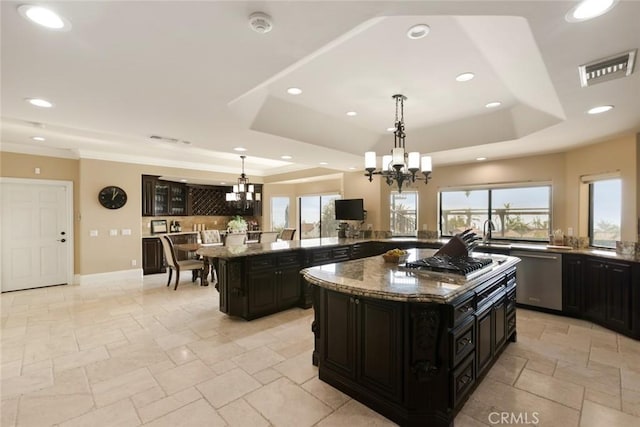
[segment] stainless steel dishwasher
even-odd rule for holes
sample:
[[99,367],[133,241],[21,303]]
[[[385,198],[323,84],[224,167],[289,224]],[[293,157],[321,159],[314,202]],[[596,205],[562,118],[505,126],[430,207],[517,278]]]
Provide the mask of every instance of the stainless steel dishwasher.
[[538,251],[515,251],[511,251],[510,255],[520,258],[521,262],[517,264],[517,302],[521,304],[562,311],[562,255],[557,253],[553,253]]

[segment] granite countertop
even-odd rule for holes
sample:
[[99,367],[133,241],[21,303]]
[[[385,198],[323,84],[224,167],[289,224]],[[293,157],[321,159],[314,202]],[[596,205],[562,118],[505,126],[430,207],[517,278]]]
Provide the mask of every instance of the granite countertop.
[[[413,302],[427,302],[448,303],[456,297],[474,288],[493,276],[501,273],[514,266],[519,262],[518,258],[501,255],[496,255],[483,253],[481,257],[490,257],[495,261],[486,273],[472,279],[467,279],[462,276],[441,273],[411,270],[399,265],[384,262],[383,258],[379,256],[307,268],[301,272],[310,283],[329,289],[349,294],[389,300]],[[408,262],[431,256],[436,252],[432,249],[409,249]]]
[[156,234],[143,234],[142,236],[143,240],[145,238],[158,238],[163,235],[180,235],[197,234],[200,232],[198,231],[183,231],[181,232],[160,233]]
[[[390,243],[397,242],[401,243],[414,242],[429,243],[443,246],[449,239],[420,239],[407,237],[397,238],[343,238],[331,237],[329,238],[321,238],[287,241],[279,241],[271,243],[251,243],[245,245],[202,248],[197,251],[199,255],[215,258],[229,258],[265,254],[273,252],[301,249],[308,249],[347,245],[372,241]],[[543,243],[510,243],[492,242],[486,249],[542,251],[566,254],[578,254],[602,257],[614,260],[633,262],[640,262],[640,257],[631,255],[618,254],[615,250],[604,250],[587,248],[583,249],[562,249],[550,247]],[[482,253],[483,247],[479,246],[472,254]]]

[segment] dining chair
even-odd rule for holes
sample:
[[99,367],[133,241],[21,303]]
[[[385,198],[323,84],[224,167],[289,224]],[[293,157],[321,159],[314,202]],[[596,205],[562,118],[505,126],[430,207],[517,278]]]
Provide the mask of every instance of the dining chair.
[[[210,245],[221,245],[222,241],[221,236],[219,230],[203,230],[200,232],[201,236],[201,241],[203,246]],[[217,258],[210,260],[211,276],[212,282],[217,283]],[[208,276],[209,272],[204,272]]]
[[[174,290],[177,290],[181,271],[197,271],[201,280],[201,286],[204,275],[204,261],[194,259],[190,259],[179,261],[176,256],[175,249],[171,240],[168,235],[164,235],[159,238],[162,242],[167,268],[168,266],[168,278],[167,287],[170,284],[173,271],[176,270],[176,276]],[[194,274],[192,281],[195,281],[195,276]]]
[[279,234],[279,232],[275,231],[264,231],[260,233],[259,238],[259,243],[269,243],[277,241],[277,238]]
[[281,237],[280,235],[281,240],[293,240],[295,235],[296,229],[294,228],[285,228],[282,230]]
[[220,230],[203,230],[199,233],[201,233],[201,238],[202,244],[206,244],[221,243],[221,237],[219,231]]
[[246,243],[247,237],[246,233],[230,233],[225,236],[224,245],[227,246],[233,246],[242,245]]

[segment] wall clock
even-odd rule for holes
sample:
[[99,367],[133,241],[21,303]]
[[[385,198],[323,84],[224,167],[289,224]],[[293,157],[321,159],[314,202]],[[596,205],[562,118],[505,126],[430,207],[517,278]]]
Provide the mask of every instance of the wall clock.
[[121,188],[116,186],[107,186],[100,191],[98,197],[100,204],[106,208],[111,209],[118,209],[122,207],[126,204],[127,200],[127,195],[125,191]]

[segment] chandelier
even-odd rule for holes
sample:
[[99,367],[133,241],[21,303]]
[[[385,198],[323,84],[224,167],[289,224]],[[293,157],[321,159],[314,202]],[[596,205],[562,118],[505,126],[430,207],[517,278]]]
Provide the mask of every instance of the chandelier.
[[[419,152],[405,152],[405,145],[404,102],[407,98],[403,95],[397,94],[392,96],[395,100],[396,105],[395,118],[394,141],[394,147],[391,151],[391,155],[382,155],[382,168],[376,171],[377,167],[376,152],[370,151],[365,153],[365,170],[370,182],[372,181],[374,175],[381,175],[390,187],[395,182],[400,193],[402,192],[402,187],[405,182],[413,183],[417,180],[424,180],[426,184],[431,177],[432,167],[431,156],[423,156],[421,160]],[[416,176],[419,169],[424,176]]]
[[261,201],[261,194],[255,191],[254,185],[250,183],[248,178],[246,176],[244,169],[244,163],[246,156],[241,155],[242,163],[242,173],[238,179],[238,183],[233,185],[233,188],[231,192],[226,193],[226,201],[229,202],[235,203],[240,206],[248,207],[254,201]]

